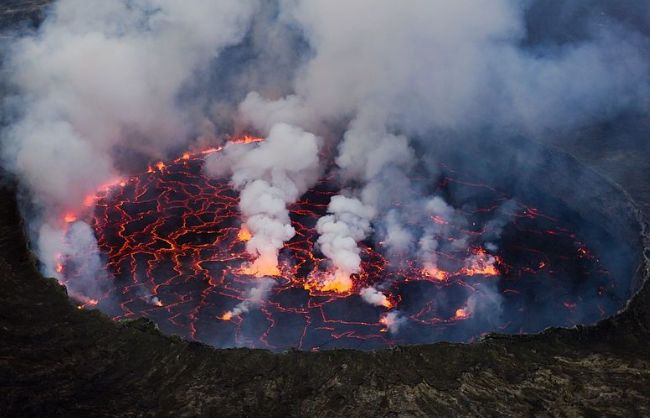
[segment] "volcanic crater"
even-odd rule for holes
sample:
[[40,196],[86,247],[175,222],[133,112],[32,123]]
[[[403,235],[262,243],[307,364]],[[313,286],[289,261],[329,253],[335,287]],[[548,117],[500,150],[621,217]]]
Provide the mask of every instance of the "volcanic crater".
[[[291,348],[314,350],[340,348],[373,349],[394,345],[430,343],[440,341],[470,342],[489,332],[514,334],[538,332],[549,326],[567,327],[598,322],[621,309],[639,284],[633,280],[640,259],[638,225],[625,201],[612,194],[607,203],[598,198],[610,185],[565,154],[526,142],[526,156],[539,155],[536,162],[518,159],[518,141],[497,150],[478,142],[459,151],[443,147],[435,154],[444,162],[436,175],[423,174],[427,189],[457,208],[464,222],[431,215],[430,222],[443,229],[449,245],[435,251],[436,267],[424,265],[409,254],[387,255],[382,242],[372,235],[361,244],[362,270],[353,276],[352,288],[326,288],[317,280],[331,268],[317,245],[316,221],[326,213],[329,198],[340,191],[334,174],[325,176],[289,209],[295,235],[280,252],[279,272],[267,276],[245,269],[252,259],[244,248],[249,235],[242,225],[237,193],[226,178],[210,178],[203,173],[204,158],[219,148],[187,153],[174,160],[152,164],[146,172],[123,179],[101,190],[88,201],[93,210],[86,216],[94,228],[106,274],[98,276],[101,297],[78,295],[81,308],[98,308],[116,319],[148,317],[164,332],[219,347],[242,346],[280,351]],[[86,266],[74,258],[62,258],[59,267],[66,281],[74,281]],[[489,242],[496,215],[505,216],[498,244]],[[369,305],[359,296],[371,288],[381,300]],[[79,215],[74,214],[65,219],[71,229]],[[464,152],[483,156],[468,159]],[[467,241],[463,246],[452,245],[458,240]]]

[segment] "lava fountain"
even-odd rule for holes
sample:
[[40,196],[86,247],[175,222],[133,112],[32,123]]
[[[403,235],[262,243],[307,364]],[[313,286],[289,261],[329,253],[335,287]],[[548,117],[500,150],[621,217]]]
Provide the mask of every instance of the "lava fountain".
[[[488,332],[515,333],[536,332],[548,326],[567,326],[594,322],[612,314],[623,305],[630,292],[623,281],[632,262],[609,262],[603,242],[611,241],[611,233],[604,225],[591,225],[587,234],[579,211],[544,191],[527,191],[528,202],[511,190],[504,190],[449,167],[428,185],[433,193],[447,196],[471,222],[458,226],[439,216],[431,216],[430,223],[446,224],[450,240],[462,236],[470,241],[456,250],[435,251],[436,265],[424,265],[416,259],[387,257],[381,243],[372,237],[361,243],[362,271],[352,276],[352,286],[322,285],[318,278],[330,271],[327,260],[317,247],[316,221],[325,214],[330,197],[339,192],[336,180],[325,176],[289,209],[296,235],[281,250],[278,267],[264,272],[246,270],[252,259],[244,247],[251,233],[242,227],[237,194],[226,179],[212,179],[203,174],[204,157],[221,149],[210,149],[195,153],[185,153],[176,160],[156,163],[146,171],[103,189],[90,199],[95,207],[89,215],[106,269],[106,291],[101,298],[83,301],[82,307],[96,306],[116,319],[148,317],[164,332],[219,347],[243,346],[281,350],[294,347],[303,350],[342,348],[372,349],[400,344],[427,343],[438,341],[470,341]],[[511,221],[504,226],[498,247],[485,246],[485,225],[508,200]],[[74,280],[79,271],[73,259],[61,259],[59,269],[67,282]],[[65,221],[71,226],[81,215],[67,213]],[[472,205],[462,204],[463,196],[472,196]],[[616,259],[635,259],[632,251]]]

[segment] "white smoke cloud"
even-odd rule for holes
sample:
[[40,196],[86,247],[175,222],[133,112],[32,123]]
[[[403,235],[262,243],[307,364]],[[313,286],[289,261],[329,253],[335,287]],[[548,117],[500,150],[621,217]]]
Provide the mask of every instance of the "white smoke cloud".
[[439,196],[435,196],[425,202],[425,208],[431,215],[440,217],[444,220],[448,222],[455,216],[455,209],[451,206],[440,197]]
[[192,128],[192,108],[182,109],[177,102],[181,90],[199,68],[206,65],[224,47],[239,40],[245,31],[245,20],[253,11],[254,3],[223,0],[209,3],[197,2],[186,4],[165,0],[100,2],[93,1],[63,0],[56,3],[50,17],[44,24],[38,36],[25,37],[16,43],[9,63],[13,81],[23,93],[28,106],[24,116],[7,135],[10,145],[3,148],[4,161],[25,179],[38,198],[44,197],[48,203],[78,204],[81,196],[93,191],[100,184],[110,179],[113,166],[111,154],[118,145],[158,156],[185,139]]
[[452,227],[460,227],[468,223],[465,217],[458,213],[455,208],[450,205],[439,196],[434,196],[423,201],[422,210],[424,214],[434,218],[434,222],[428,222],[418,243],[418,257],[425,270],[438,270],[436,251],[440,250],[444,246],[450,246],[455,250],[466,249],[469,238],[466,234],[452,234]]
[[386,331],[392,334],[397,334],[402,326],[407,322],[407,318],[399,311],[392,311],[383,315],[380,320],[380,323],[385,326]]
[[485,244],[487,249],[494,252],[498,247],[495,242],[500,239],[504,229],[512,220],[518,206],[516,202],[512,200],[508,200],[502,204],[497,211],[494,217],[486,223],[484,229],[486,230],[482,236],[482,240],[487,241]]
[[386,0],[357,0],[353,2],[298,0],[286,3],[285,13],[304,29],[315,54],[296,80],[296,92],[310,108],[317,109],[324,119],[366,112],[378,116],[378,120],[410,132],[420,132],[431,128],[461,130],[487,124],[521,128],[531,133],[559,125],[580,124],[613,108],[622,108],[641,103],[647,104],[649,61],[642,52],[649,45],[643,36],[615,25],[594,28],[595,35],[585,42],[569,44],[546,53],[532,53],[520,47],[526,32],[521,8],[509,0],[487,1],[460,0],[450,4],[436,4],[423,0],[411,2],[407,5]]
[[474,292],[468,297],[464,311],[469,316],[476,320],[488,323],[492,325],[498,324],[501,319],[501,315],[503,310],[503,297],[496,287],[497,286],[483,286],[478,291]]
[[425,270],[437,269],[437,259],[438,259],[436,251],[439,247],[439,243],[434,234],[429,228],[425,232],[418,242],[418,257],[423,266]]
[[4,65],[11,85],[21,94],[9,103],[20,116],[3,134],[1,161],[30,192],[36,205],[42,209],[42,217],[32,221],[39,253],[46,273],[51,274],[54,268],[53,247],[59,247],[64,227],[60,219],[64,211],[81,211],[85,195],[94,193],[100,185],[113,180],[118,176],[116,154],[136,151],[152,158],[160,158],[170,149],[188,140],[200,124],[202,116],[196,112],[199,96],[180,105],[178,96],[224,47],[238,42],[246,32],[246,23],[257,7],[257,2],[241,2],[234,0],[179,2],[171,0],[104,1],[98,0],[58,0],[39,31],[16,40]]
[[408,228],[402,225],[398,218],[397,211],[393,209],[388,212],[386,219],[386,236],[384,243],[390,253],[405,255],[413,243],[414,237]]
[[[89,299],[98,299],[104,290],[102,287],[105,283],[106,272],[101,259],[92,227],[86,223],[79,220],[70,225],[64,236],[59,231],[44,225],[40,235],[42,241],[40,247],[51,257],[59,263],[65,263],[65,267],[72,270],[73,280],[66,280],[58,269],[45,271],[48,275],[64,281],[70,295],[85,302]],[[52,243],[57,243],[53,247]]]
[[244,296],[245,299],[231,310],[226,312],[221,318],[229,319],[235,316],[238,316],[244,313],[247,313],[251,310],[263,304],[267,300],[272,288],[277,284],[274,280],[268,278],[260,279],[257,284],[246,292]]
[[[383,231],[388,237],[387,242],[407,246],[413,241],[402,226],[400,213],[386,211],[391,181],[384,176],[378,185],[381,171],[393,168],[407,174],[415,159],[406,137],[387,132],[422,133],[432,131],[474,132],[481,125],[538,135],[551,128],[564,128],[588,122],[608,111],[647,104],[649,62],[638,52],[648,44],[641,36],[613,28],[601,31],[589,41],[566,46],[549,54],[535,54],[520,47],[526,33],[521,9],[509,1],[458,1],[451,4],[435,4],[423,0],[404,4],[384,0],[330,1],[297,0],[282,3],[285,18],[304,30],[314,55],[297,74],[293,95],[275,102],[251,95],[242,105],[243,113],[256,116],[256,125],[262,127],[283,118],[299,123],[309,124],[304,115],[316,113],[324,121],[352,120],[341,144],[336,162],[345,180],[361,183],[358,193],[362,202],[376,210],[375,223],[387,224]],[[357,263],[352,255],[338,260],[347,264],[348,269]],[[467,240],[459,239],[453,244],[458,248],[467,247]],[[620,63],[614,70],[619,76],[611,77],[610,66],[612,62]],[[333,219],[329,214],[322,224],[331,224]],[[347,240],[347,254],[355,254]]]
[[268,133],[272,127],[278,123],[285,123],[293,125],[300,126],[312,131],[316,130],[319,125],[316,114],[304,105],[299,97],[294,95],[289,96],[276,100],[269,100],[264,98],[257,92],[251,92],[246,97],[239,107],[242,123],[251,125],[263,133]]
[[361,262],[360,253],[357,242],[363,240],[371,230],[370,222],[375,214],[374,208],[364,205],[359,199],[337,195],[332,198],[328,206],[328,215],[319,219],[316,227],[319,234],[318,245],[323,254],[333,262],[337,272],[334,276],[340,279],[349,281],[349,275],[359,272]]
[[207,158],[205,170],[210,175],[221,176],[228,172],[232,172],[232,184],[241,191],[239,206],[243,217],[244,225],[253,236],[246,244],[247,251],[258,259],[250,267],[252,274],[263,275],[275,273],[278,263],[278,254],[283,245],[295,235],[295,230],[291,225],[287,205],[293,203],[317,180],[319,173],[319,164],[318,157],[319,141],[317,137],[298,128],[285,124],[278,124],[271,128],[266,140],[257,144],[234,144],[225,149],[223,155],[219,154]]
[[[334,196],[328,208],[328,214],[318,221],[317,229],[321,236],[318,241],[324,254],[333,262],[338,277],[348,276],[359,271],[360,260],[357,242],[365,239],[371,230],[370,223],[376,215],[385,215],[385,205],[392,202],[386,198],[387,187],[382,176],[386,170],[395,168],[400,171],[407,170],[414,162],[413,154],[406,137],[391,135],[382,130],[376,130],[369,120],[359,118],[352,122],[352,128],[347,131],[340,146],[336,162],[342,173],[344,179],[351,181],[360,181],[365,185],[359,190],[353,190],[350,197],[342,195]],[[398,218],[393,211],[388,220],[387,243],[394,251],[401,251],[408,247],[412,239],[407,231],[399,225]]]
[[382,293],[373,287],[367,287],[360,290],[360,295],[363,300],[367,303],[376,306],[382,306],[389,307],[391,306],[390,302],[386,296]]

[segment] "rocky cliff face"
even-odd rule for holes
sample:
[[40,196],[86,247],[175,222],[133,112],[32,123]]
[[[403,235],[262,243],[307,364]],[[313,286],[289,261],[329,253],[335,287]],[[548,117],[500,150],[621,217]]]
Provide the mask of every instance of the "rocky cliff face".
[[[144,320],[116,323],[96,311],[80,311],[68,298],[64,289],[53,280],[41,277],[28,250],[16,204],[15,191],[9,184],[0,190],[0,416],[336,416],[650,416],[650,288],[646,282],[623,312],[590,328],[554,329],[532,336],[490,336],[475,344],[440,344],[404,347],[374,352],[345,351],[272,353],[245,349],[219,350],[161,335],[152,323]],[[624,187],[636,203],[641,221],[650,214],[650,187],[646,179],[648,157],[638,158],[638,148],[618,146],[616,155],[628,162],[624,169],[612,159],[612,153],[599,153],[577,141],[558,144]],[[38,18],[38,6],[46,1],[14,2],[2,5],[2,19]],[[646,261],[639,278],[648,277],[649,238],[645,229]],[[606,132],[590,132],[589,137],[606,137]]]

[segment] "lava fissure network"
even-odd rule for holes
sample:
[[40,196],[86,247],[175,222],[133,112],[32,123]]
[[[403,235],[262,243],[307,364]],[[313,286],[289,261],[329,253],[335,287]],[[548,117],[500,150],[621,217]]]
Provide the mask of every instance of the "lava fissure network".
[[[253,260],[244,247],[251,234],[243,227],[238,207],[238,194],[225,179],[214,179],[203,174],[204,156],[220,150],[210,149],[151,166],[147,172],[113,183],[87,199],[93,226],[107,274],[99,276],[103,296],[93,299],[80,295],[81,308],[97,307],[118,319],[144,316],[154,321],[163,332],[221,347],[244,346],[281,350],[292,348],[307,350],[346,348],[372,349],[399,344],[426,343],[438,341],[470,341],[492,330],[507,333],[536,332],[548,326],[567,326],[595,321],[614,312],[622,303],[614,291],[616,281],[578,235],[570,230],[571,221],[562,211],[547,214],[485,184],[464,178],[451,170],[429,185],[434,194],[444,195],[459,210],[465,223],[433,214],[427,221],[444,229],[446,245],[430,249],[429,258],[436,263],[423,263],[421,258],[403,254],[389,254],[373,235],[361,243],[361,272],[352,275],[352,288],[327,287],[319,278],[331,271],[331,266],[318,247],[317,220],[325,214],[331,197],[339,192],[337,182],[326,176],[290,207],[290,218],[296,233],[280,252],[277,275],[260,277],[245,268]],[[77,258],[62,258],[58,267],[66,282],[75,280],[80,272]],[[497,226],[501,230],[498,245],[489,238],[496,214],[505,212],[509,221]],[[453,196],[473,196],[475,205],[461,205]],[[73,226],[79,214],[66,214],[65,223]]]

